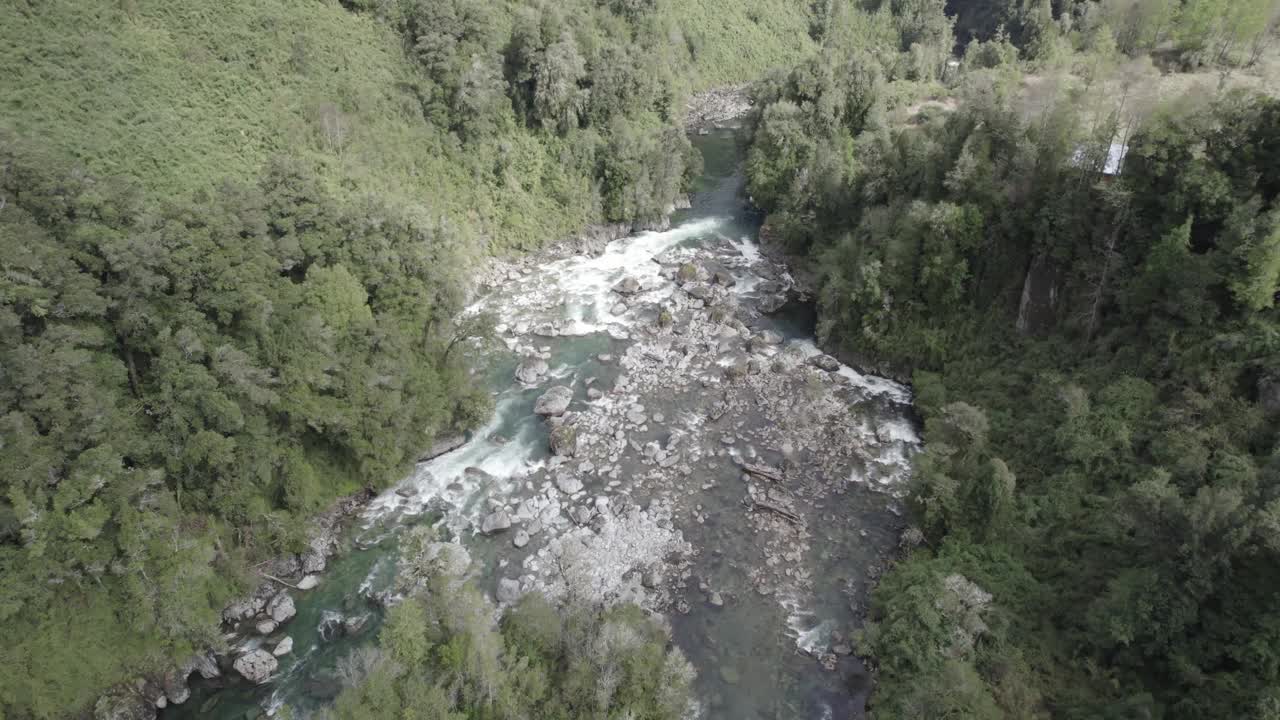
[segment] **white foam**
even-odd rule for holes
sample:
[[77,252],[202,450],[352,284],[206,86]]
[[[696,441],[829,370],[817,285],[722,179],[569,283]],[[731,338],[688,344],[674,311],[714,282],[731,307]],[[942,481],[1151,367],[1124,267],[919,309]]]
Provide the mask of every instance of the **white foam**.
[[[910,403],[912,398],[910,390],[901,384],[885,378],[869,375],[865,375],[840,362],[839,368],[836,373],[848,379],[851,384],[862,389],[871,395],[884,396],[893,401],[904,404]],[[817,347],[814,341],[807,339],[798,339],[792,341],[789,346],[797,349],[807,358],[822,354],[821,350]]]

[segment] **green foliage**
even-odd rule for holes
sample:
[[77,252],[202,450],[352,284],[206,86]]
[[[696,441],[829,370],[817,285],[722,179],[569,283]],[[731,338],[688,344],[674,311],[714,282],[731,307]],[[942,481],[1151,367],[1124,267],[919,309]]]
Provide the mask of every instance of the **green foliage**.
[[[926,441],[910,487],[909,503],[927,542],[882,578],[860,646],[880,667],[873,712],[889,717],[1074,718],[1255,717],[1273,707],[1280,669],[1270,643],[1280,616],[1268,597],[1276,591],[1277,409],[1271,379],[1280,360],[1276,312],[1280,163],[1275,162],[1280,101],[1230,92],[1213,101],[1161,111],[1130,136],[1121,176],[1102,178],[1101,163],[1117,127],[1103,120],[1089,133],[1075,91],[1046,92],[1030,115],[1015,72],[1014,49],[1041,54],[1052,32],[1038,3],[1009,3],[1009,40],[992,28],[991,41],[970,44],[954,113],[888,128],[877,110],[892,99],[872,96],[868,122],[847,128],[832,111],[839,92],[820,64],[805,63],[765,84],[746,169],[755,201],[770,212],[767,229],[810,256],[819,276],[820,333],[829,344],[913,375]],[[1137,45],[1153,31],[1140,21]],[[914,21],[893,15],[900,33]],[[883,77],[903,77],[899,70],[882,66]]]
[[361,653],[348,660],[347,685],[325,718],[354,718],[564,718],[632,717],[653,720],[674,720],[683,717],[688,707],[692,668],[676,648],[670,648],[667,632],[636,606],[624,606],[603,611],[583,609],[556,610],[539,594],[526,595],[494,625],[492,608],[472,587],[454,581],[430,582],[429,590],[411,597],[393,610],[380,638],[380,650]]

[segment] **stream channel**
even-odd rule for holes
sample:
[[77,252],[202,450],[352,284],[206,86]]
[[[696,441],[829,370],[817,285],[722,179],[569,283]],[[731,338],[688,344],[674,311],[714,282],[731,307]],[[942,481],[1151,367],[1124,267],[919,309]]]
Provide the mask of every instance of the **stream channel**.
[[[293,593],[298,614],[278,632],[290,635],[294,646],[265,685],[194,686],[191,699],[164,712],[163,718],[252,718],[286,704],[301,718],[327,705],[339,687],[333,669],[354,648],[375,642],[386,591],[394,581],[400,542],[407,529],[430,522],[447,528],[469,553],[477,586],[506,599],[536,589],[556,598],[602,603],[635,602],[668,618],[675,641],[698,670],[697,692],[702,718],[725,719],[860,718],[869,684],[865,668],[851,652],[851,636],[862,621],[869,585],[892,555],[903,524],[901,499],[918,446],[907,387],[841,365],[816,349],[813,305],[799,301],[786,268],[762,255],[755,243],[760,223],[742,193],[743,133],[733,129],[693,138],[706,162],[688,209],[676,212],[667,231],[638,233],[607,244],[602,255],[514,261],[488,273],[499,278],[468,310],[494,312],[503,344],[482,372],[495,397],[495,416],[462,447],[418,466],[413,474],[369,503],[353,523],[315,590]],[[533,413],[538,398],[558,384],[573,392],[567,413],[548,420]],[[479,531],[486,517],[502,512],[512,527],[489,536]],[[572,439],[553,454],[548,435],[558,423]],[[744,471],[744,466],[782,474],[782,483]],[[268,639],[236,639],[241,651]],[[526,546],[515,548],[517,533],[529,536]]]

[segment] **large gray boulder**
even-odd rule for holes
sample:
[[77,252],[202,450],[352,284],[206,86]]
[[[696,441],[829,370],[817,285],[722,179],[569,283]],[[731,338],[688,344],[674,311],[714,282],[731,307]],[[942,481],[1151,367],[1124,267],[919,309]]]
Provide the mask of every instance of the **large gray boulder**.
[[481,532],[487,535],[507,530],[511,527],[511,521],[509,516],[505,511],[499,510],[488,515],[483,518],[481,526]]
[[520,583],[516,580],[508,578],[503,578],[499,580],[496,596],[499,602],[505,604],[515,603],[520,598],[521,594]]
[[291,596],[286,592],[281,592],[270,601],[267,607],[267,613],[274,622],[278,623],[283,623],[293,618],[296,614],[296,610],[294,602]]
[[249,682],[256,684],[261,684],[267,681],[278,668],[278,661],[271,653],[264,649],[259,648],[249,652],[237,658],[233,664],[234,669]]
[[286,636],[276,645],[272,652],[273,656],[277,657],[281,657],[292,652],[294,643],[293,638],[289,636]]
[[840,363],[834,357],[824,354],[820,354],[814,356],[809,359],[810,364],[825,371],[832,372],[840,369]]
[[583,489],[583,484],[576,476],[565,473],[557,476],[555,480],[556,487],[562,492],[569,495],[575,494]]
[[549,370],[548,365],[545,360],[535,357],[526,357],[518,367],[515,373],[516,379],[522,383],[531,385],[538,383]]
[[613,287],[613,291],[621,295],[631,295],[637,293],[641,290],[641,284],[636,278],[628,276],[624,278]]
[[534,413],[541,416],[560,416],[567,410],[573,399],[573,393],[571,389],[562,385],[550,387],[537,401],[534,408]]

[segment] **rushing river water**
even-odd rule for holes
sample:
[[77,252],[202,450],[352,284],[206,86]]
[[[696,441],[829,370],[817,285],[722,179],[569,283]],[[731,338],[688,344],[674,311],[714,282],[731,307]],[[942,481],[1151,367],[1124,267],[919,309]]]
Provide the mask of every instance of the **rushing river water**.
[[[375,640],[382,615],[377,598],[394,580],[399,538],[406,529],[425,522],[446,526],[471,554],[477,585],[492,592],[501,578],[557,596],[575,595],[601,601],[633,600],[669,617],[675,640],[697,668],[699,700],[706,718],[860,718],[867,688],[865,670],[848,651],[871,577],[892,550],[900,528],[898,499],[917,444],[906,387],[843,367],[814,368],[813,311],[801,303],[755,312],[791,280],[782,269],[760,256],[754,243],[759,224],[741,198],[741,135],[727,130],[696,139],[706,163],[690,209],[676,214],[669,231],[642,233],[614,242],[598,257],[576,256],[518,270],[472,309],[494,311],[508,348],[484,371],[497,401],[494,417],[461,448],[422,465],[397,488],[375,499],[356,522],[316,589],[295,594],[299,614],[282,629],[295,643],[271,681],[263,686],[195,687],[192,699],[165,712],[165,717],[250,718],[288,704],[298,717],[325,706],[341,687],[334,671],[342,657]],[[548,449],[548,423],[532,412],[538,397],[555,384],[571,387],[581,449],[573,460],[555,457]],[[512,381],[518,361],[533,354],[546,360],[546,376],[529,385]],[[482,517],[498,508],[508,510],[517,524],[506,532],[488,537],[476,531]],[[743,474],[744,462],[786,469],[783,488]],[[700,283],[677,282],[674,269],[692,264],[721,273]],[[582,577],[555,576],[551,559],[570,556],[581,558]],[[528,546],[515,549],[511,537],[518,529],[532,530]],[[638,290],[621,295],[613,290],[622,278],[635,278]],[[674,316],[674,327],[656,330],[663,309]],[[561,485],[567,472],[580,479],[581,490]],[[709,314],[711,306],[730,308],[729,319]],[[764,505],[787,509],[791,519],[761,509]],[[245,650],[261,640],[237,640]]]

